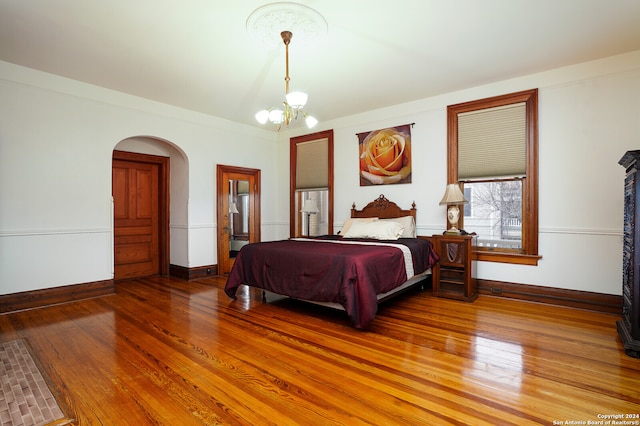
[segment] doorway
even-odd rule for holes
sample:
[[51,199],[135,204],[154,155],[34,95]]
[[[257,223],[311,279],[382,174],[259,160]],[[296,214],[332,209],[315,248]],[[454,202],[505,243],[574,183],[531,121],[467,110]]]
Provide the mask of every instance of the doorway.
[[217,165],[217,234],[218,274],[228,274],[231,270],[237,254],[244,245],[260,241],[260,170],[233,166]]
[[114,279],[119,280],[155,275],[169,275],[169,213],[168,199],[169,177],[169,158],[165,157],[119,151],[114,151],[112,167],[112,191],[114,211]]

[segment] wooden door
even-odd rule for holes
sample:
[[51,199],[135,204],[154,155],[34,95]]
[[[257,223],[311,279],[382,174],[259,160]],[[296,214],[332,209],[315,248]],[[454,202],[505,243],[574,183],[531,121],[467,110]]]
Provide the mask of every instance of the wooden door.
[[[218,274],[226,274],[230,272],[235,260],[235,254],[243,244],[256,242],[260,241],[260,170],[230,166],[217,165],[217,226]],[[239,226],[240,222],[244,226]],[[235,243],[235,247],[230,246]]]
[[163,242],[167,239],[164,230],[165,208],[161,205],[165,200],[163,178],[166,173],[163,167],[163,161],[152,161],[158,157],[123,153],[119,155],[114,154],[112,173],[112,189],[114,204],[114,279],[121,279],[166,274],[165,260],[167,257],[166,248]]

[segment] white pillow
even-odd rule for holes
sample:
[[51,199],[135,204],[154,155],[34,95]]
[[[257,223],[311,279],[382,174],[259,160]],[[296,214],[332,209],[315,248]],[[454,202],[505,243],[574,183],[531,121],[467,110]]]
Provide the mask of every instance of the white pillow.
[[340,231],[340,235],[342,235],[346,234],[353,223],[358,222],[370,223],[371,222],[376,221],[379,219],[376,217],[371,217],[369,218],[348,218],[344,223],[342,230]]
[[385,219],[380,219],[380,221],[392,221],[400,223],[404,228],[403,235],[399,238],[416,238],[416,230],[415,221],[413,216],[406,216],[402,217]]
[[391,221],[375,221],[371,222],[353,222],[348,231],[344,235],[345,238],[369,238],[383,240],[397,240],[402,235],[404,228],[400,223]]

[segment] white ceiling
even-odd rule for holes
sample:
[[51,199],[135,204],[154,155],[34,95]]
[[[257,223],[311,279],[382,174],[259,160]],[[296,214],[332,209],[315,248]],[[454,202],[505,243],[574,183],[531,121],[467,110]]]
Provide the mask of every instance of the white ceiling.
[[[444,93],[640,49],[640,0],[299,0],[323,15],[328,24],[328,36],[312,45],[296,45],[295,33],[290,48],[291,88],[309,92],[308,111],[322,121]],[[254,113],[284,99],[284,48],[277,33],[278,48],[269,51],[246,32],[246,21],[251,12],[270,1],[261,0],[0,0],[0,60],[255,126]]]

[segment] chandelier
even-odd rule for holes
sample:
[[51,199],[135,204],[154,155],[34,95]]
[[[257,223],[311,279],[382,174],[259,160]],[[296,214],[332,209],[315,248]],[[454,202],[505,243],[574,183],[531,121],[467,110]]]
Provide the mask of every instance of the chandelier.
[[300,114],[305,118],[305,123],[309,129],[313,128],[319,121],[302,110],[307,101],[308,97],[306,93],[299,91],[289,92],[289,85],[290,80],[289,73],[289,45],[293,35],[291,31],[282,31],[281,36],[285,46],[286,56],[285,92],[285,101],[282,102],[282,109],[278,108],[271,108],[260,111],[255,116],[257,120],[261,125],[270,122],[275,125],[278,132],[283,126],[288,126],[292,121],[297,119]]

